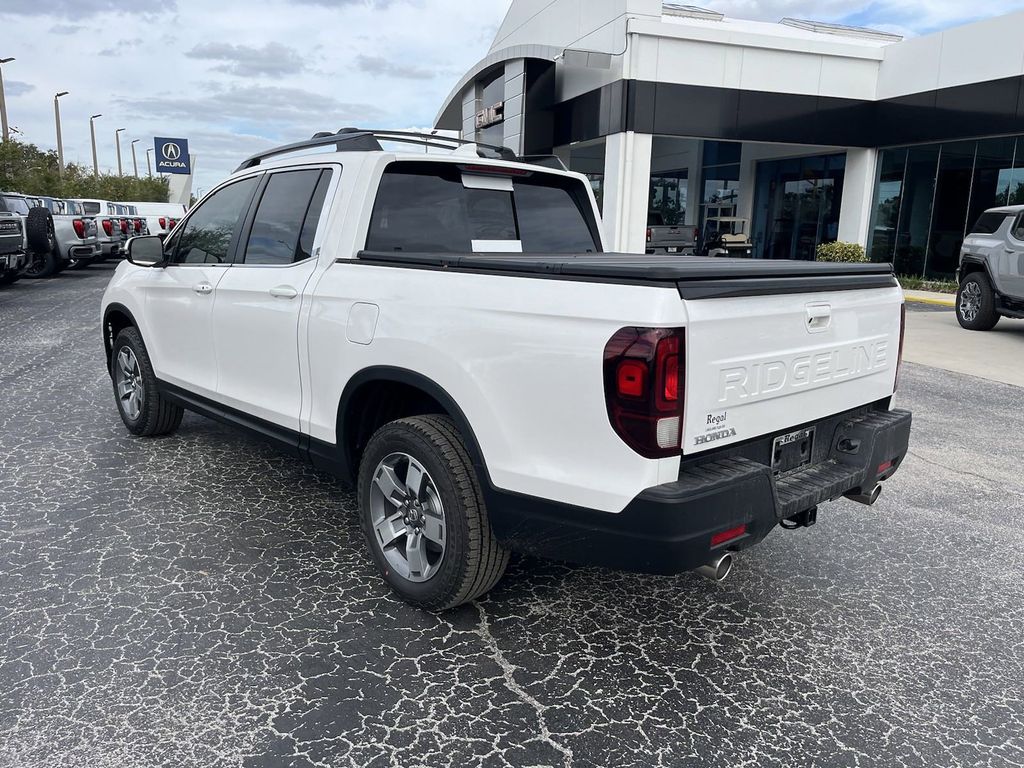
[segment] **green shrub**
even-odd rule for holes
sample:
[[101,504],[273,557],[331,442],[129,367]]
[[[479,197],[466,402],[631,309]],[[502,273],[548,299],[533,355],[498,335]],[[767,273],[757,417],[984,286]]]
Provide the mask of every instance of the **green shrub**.
[[816,260],[826,262],[861,263],[869,261],[863,246],[855,243],[837,242],[820,243],[816,249]]
[[70,163],[65,165],[63,177],[58,173],[57,152],[41,150],[33,144],[11,140],[0,143],[0,190],[31,195],[42,195],[63,198],[96,198],[115,201],[150,202],[168,202],[168,181],[161,177],[148,177],[120,176],[113,174],[93,175],[92,168]]

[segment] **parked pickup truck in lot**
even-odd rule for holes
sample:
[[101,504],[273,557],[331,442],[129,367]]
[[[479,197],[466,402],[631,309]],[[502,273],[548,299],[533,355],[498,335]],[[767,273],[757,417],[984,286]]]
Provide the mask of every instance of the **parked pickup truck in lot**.
[[74,201],[81,204],[86,215],[95,217],[97,225],[97,236],[101,251],[100,255],[97,260],[101,261],[107,258],[119,257],[122,251],[122,247],[127,238],[122,232],[121,218],[114,215],[114,204],[104,200],[88,199],[78,199]]
[[[726,576],[734,553],[759,543],[774,528],[812,525],[819,504],[845,496],[870,505],[907,455],[911,415],[891,408],[901,358],[903,297],[888,265],[791,262],[604,253],[594,197],[584,176],[520,161],[508,150],[439,137],[348,129],[255,156],[194,207],[163,243],[158,237],[133,238],[102,299],[102,327],[109,371],[122,420],[132,434],[148,436],[174,432],[185,408],[254,431],[356,486],[363,532],[375,562],[392,589],[411,603],[431,609],[449,608],[483,594],[501,578],[511,549],[583,563],[661,574],[697,569],[715,579]],[[416,152],[386,151],[393,143],[415,145]]]
[[646,232],[646,254],[653,254],[660,253],[693,255],[695,245],[694,228],[681,224],[667,226],[661,213],[653,212],[648,214],[648,224]]
[[965,239],[961,249],[956,306],[956,312],[959,323],[965,329],[982,331],[991,330],[1002,317],[1024,319],[1024,206],[1019,205],[989,209],[981,215]]
[[161,203],[149,203],[141,202],[129,204],[145,219],[148,230],[146,234],[152,234],[164,237],[173,229],[176,224],[184,215],[187,209],[183,204]]
[[26,263],[23,229],[20,217],[11,212],[6,211],[2,196],[0,196],[0,286],[10,285],[18,279]]

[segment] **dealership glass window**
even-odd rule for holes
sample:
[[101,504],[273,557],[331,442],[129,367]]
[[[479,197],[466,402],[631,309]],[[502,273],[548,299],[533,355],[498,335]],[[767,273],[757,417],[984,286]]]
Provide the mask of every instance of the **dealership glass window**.
[[763,258],[813,260],[818,243],[837,240],[839,215],[846,159],[845,154],[832,154],[758,162],[756,177],[753,234],[756,256]]
[[931,220],[939,153],[939,146],[910,147],[908,154],[894,257],[896,271],[900,274],[922,274],[925,264]]
[[965,233],[977,141],[945,143],[941,149],[936,179],[936,184],[928,251],[926,257],[926,271],[929,275],[945,278],[952,277],[956,270]]
[[[737,142],[705,141],[703,147],[700,224],[708,215],[727,216],[735,216],[739,190],[741,144]],[[714,209],[711,214],[707,213],[709,207]]]
[[568,149],[568,165],[571,170],[585,175],[589,181],[597,202],[599,210],[603,211],[604,175],[606,152],[606,141],[603,139],[597,142],[587,144],[575,145]]
[[1006,205],[1014,175],[1014,159],[1017,141],[1011,137],[997,138],[978,141],[971,188],[970,205],[966,221],[973,222],[988,208]]
[[878,162],[879,172],[872,215],[870,240],[868,254],[874,262],[889,262],[893,260],[907,158],[907,149],[882,150]]
[[659,221],[666,225],[676,225],[685,223],[686,217],[687,200],[688,168],[679,170],[659,172],[651,176],[649,215],[654,214]]

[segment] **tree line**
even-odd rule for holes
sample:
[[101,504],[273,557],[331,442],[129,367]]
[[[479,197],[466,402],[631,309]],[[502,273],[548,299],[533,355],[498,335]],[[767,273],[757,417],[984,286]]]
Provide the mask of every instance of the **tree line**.
[[65,164],[63,176],[58,173],[59,164],[56,150],[42,151],[34,144],[11,140],[0,143],[0,191],[61,198],[91,198],[115,201],[148,202],[168,202],[168,181],[160,176],[139,178],[104,173],[94,176],[92,168],[73,163]]

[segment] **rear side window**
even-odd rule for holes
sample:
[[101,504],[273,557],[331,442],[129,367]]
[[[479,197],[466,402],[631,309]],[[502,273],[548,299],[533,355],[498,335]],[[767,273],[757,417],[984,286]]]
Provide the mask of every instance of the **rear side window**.
[[[465,187],[460,167],[447,163],[403,162],[392,164],[385,172],[378,190],[366,245],[368,251],[395,252],[465,253],[474,251],[474,241],[521,241],[522,251],[555,252],[582,252],[598,250],[587,213],[589,204],[582,186],[570,179],[542,173],[513,178],[513,191]],[[481,249],[489,248],[487,242],[477,242]]]
[[250,232],[243,259],[245,264],[268,265],[284,265],[309,258],[312,250],[312,241],[324,202],[330,172],[318,169],[274,173],[270,176],[259,203]]
[[999,229],[1007,217],[1007,213],[991,212],[984,212],[970,230],[970,234],[980,234],[984,235],[993,234]]
[[100,203],[86,202],[82,203],[82,207],[86,215],[99,215],[101,208]]

